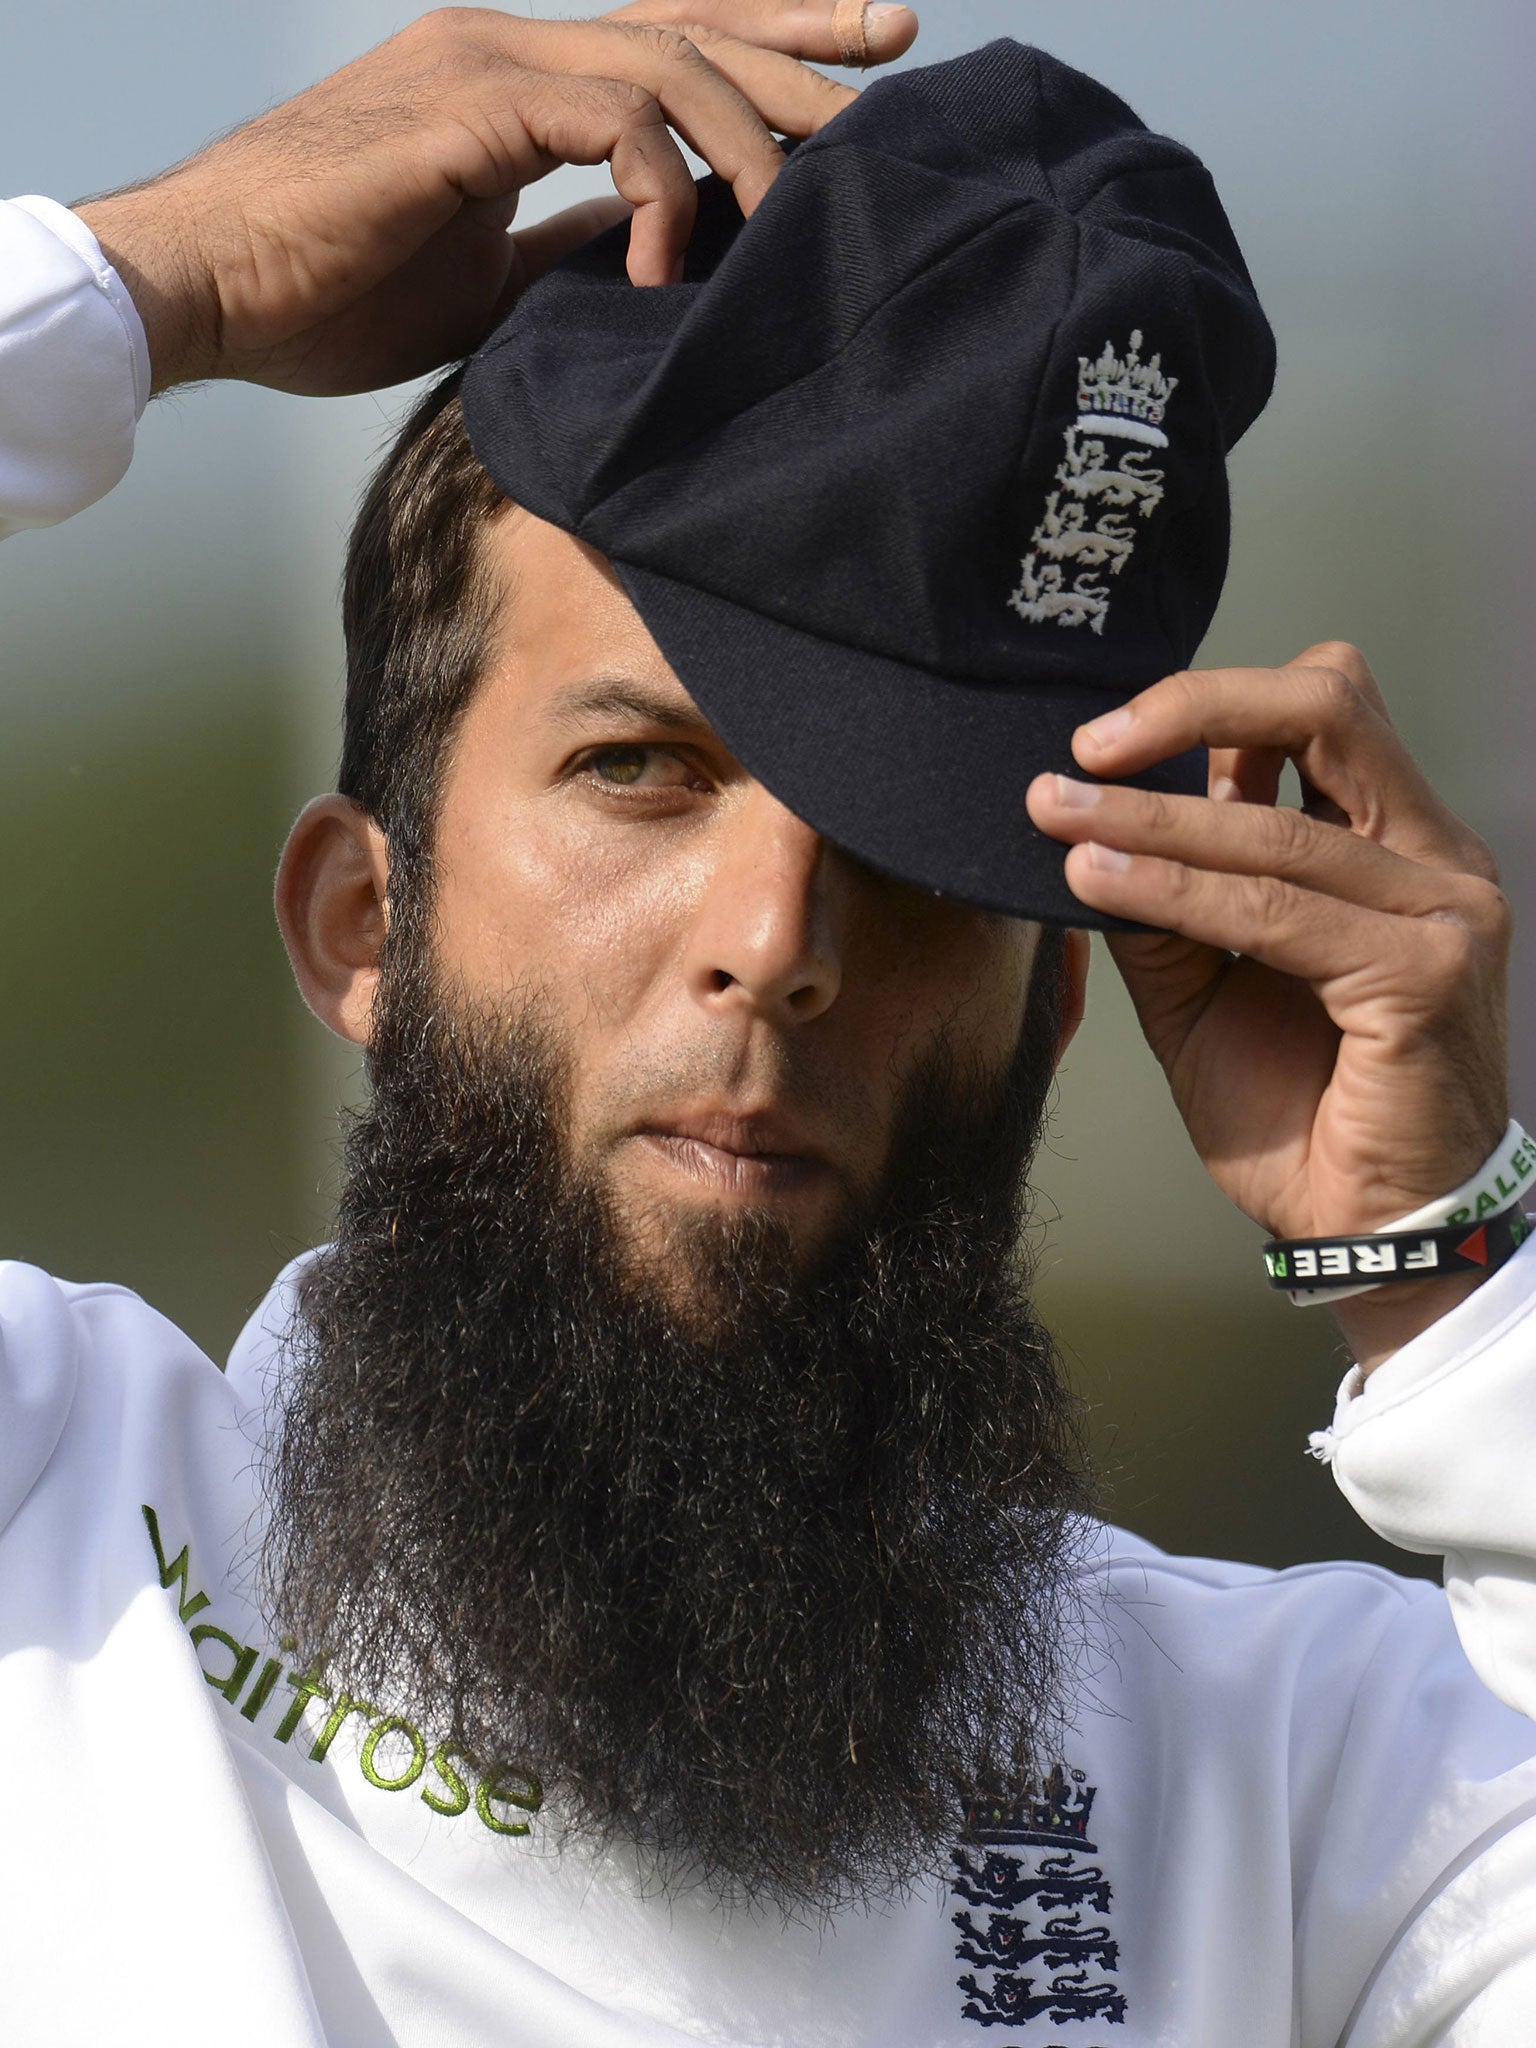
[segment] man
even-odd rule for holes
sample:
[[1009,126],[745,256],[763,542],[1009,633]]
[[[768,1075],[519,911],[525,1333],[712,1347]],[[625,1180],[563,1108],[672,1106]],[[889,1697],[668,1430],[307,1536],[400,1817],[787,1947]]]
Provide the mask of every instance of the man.
[[[1415,769],[1358,654],[1322,646],[1279,671],[1187,673],[1224,555],[1224,453],[1268,389],[1268,333],[1204,172],[1090,83],[1010,44],[852,100],[799,61],[898,53],[914,32],[906,12],[741,4],[678,37],[651,7],[580,25],[441,14],[151,185],[80,208],[12,207],[3,508],[12,526],[58,518],[115,480],[147,386],[235,373],[311,392],[393,381],[490,341],[420,405],[368,496],[348,562],[348,727],[339,790],[305,810],[283,855],[277,909],[300,986],[322,1020],[368,1050],[375,1098],[354,1129],[335,1243],[284,1276],[221,1374],[133,1297],[9,1267],[0,1278],[0,1688],[18,1740],[7,1784],[6,2016],[17,2039],[834,2043],[1060,2039],[1390,2043],[1514,2041],[1536,2003],[1536,1624],[1524,1462],[1532,1263],[1515,1204],[1534,1157],[1506,1107],[1501,988],[1508,922],[1488,854]],[[1167,1557],[1094,1523],[1072,1412],[1016,1256],[1024,1176],[1052,1067],[1081,1010],[1085,926],[1104,927],[1195,1142],[1223,1187],[1275,1236],[1274,1277],[1332,1290],[1357,1363],[1321,1447],[1376,1527],[1447,1557],[1449,1594],[1349,1565],[1278,1575]],[[605,157],[634,212],[538,286],[532,275],[602,221],[506,236],[517,189],[556,160]],[[667,128],[685,133],[729,187],[693,192]],[[944,466],[987,391],[1017,401]],[[1309,786],[1305,814],[1273,807],[1285,758]],[[1150,306],[1167,355],[1125,317]]]

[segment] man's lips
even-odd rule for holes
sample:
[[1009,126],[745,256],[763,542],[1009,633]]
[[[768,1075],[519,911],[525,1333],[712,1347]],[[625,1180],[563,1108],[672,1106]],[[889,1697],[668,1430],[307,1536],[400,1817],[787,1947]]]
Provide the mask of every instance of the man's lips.
[[785,1119],[769,1116],[741,1116],[717,1110],[656,1119],[635,1133],[649,1151],[699,1185],[728,1194],[760,1198],[797,1192],[821,1181],[832,1170],[828,1161],[812,1148]]

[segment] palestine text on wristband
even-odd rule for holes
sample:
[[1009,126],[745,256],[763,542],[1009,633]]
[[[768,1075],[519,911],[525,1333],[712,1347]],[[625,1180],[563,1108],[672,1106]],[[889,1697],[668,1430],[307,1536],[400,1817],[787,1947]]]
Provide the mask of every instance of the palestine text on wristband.
[[1269,1284],[1277,1289],[1348,1287],[1356,1290],[1362,1281],[1374,1286],[1466,1274],[1488,1274],[1502,1266],[1532,1231],[1533,1220],[1513,1208],[1470,1229],[1464,1224],[1402,1233],[1268,1241],[1263,1250]]

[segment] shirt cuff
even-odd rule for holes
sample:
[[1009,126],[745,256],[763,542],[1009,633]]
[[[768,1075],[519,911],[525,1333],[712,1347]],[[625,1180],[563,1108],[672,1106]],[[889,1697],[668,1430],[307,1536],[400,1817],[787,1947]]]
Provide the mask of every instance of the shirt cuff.
[[[1353,1364],[1339,1386],[1331,1427],[1312,1434],[1312,1453],[1331,1463],[1344,1442],[1356,1431],[1460,1373],[1470,1382],[1476,1379],[1476,1365],[1490,1350],[1503,1348],[1528,1318],[1531,1322],[1532,1372],[1536,1375],[1536,1238],[1534,1234],[1497,1272],[1368,1375]],[[1470,1386],[1464,1390],[1470,1398],[1478,1389]]]
[[151,366],[143,324],[122,281],[79,216],[50,200],[32,196],[0,204],[0,538],[67,519],[103,497],[118,483],[130,465],[138,422],[151,392]]
[[1530,1480],[1536,1465],[1536,1241],[1534,1236],[1472,1295],[1360,1382],[1356,1371],[1345,1378],[1332,1427],[1314,1437],[1313,1450],[1330,1464],[1341,1491],[1368,1526],[1402,1550],[1443,1557],[1443,1577],[1451,1612],[1467,1658],[1489,1689],[1518,1710],[1536,1719],[1536,1491]]
[[78,214],[48,197],[27,194],[9,202],[30,215],[76,253],[86,263],[94,283],[120,320],[130,353],[132,367],[135,423],[141,418],[151,394],[152,373],[146,332],[140,315],[118,273],[106,259],[94,234]]

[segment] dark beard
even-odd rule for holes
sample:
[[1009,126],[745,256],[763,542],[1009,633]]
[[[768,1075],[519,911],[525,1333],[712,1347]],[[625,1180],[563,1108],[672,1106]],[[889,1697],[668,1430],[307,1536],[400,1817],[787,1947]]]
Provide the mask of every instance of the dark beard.
[[1074,1401],[1031,1305],[1019,1246],[1026,1175],[1050,1083],[1056,976],[1038,973],[1017,1055],[1003,1081],[981,1089],[937,1054],[909,1085],[882,1184],[806,1271],[776,1217],[704,1215],[670,1242],[714,1319],[704,1328],[634,1270],[604,1190],[565,1158],[563,1049],[532,1018],[477,1015],[434,991],[422,950],[400,941],[387,965],[370,1057],[374,1101],[352,1124],[336,1239],[302,1278],[286,1413],[271,1458],[264,1581],[273,1615],[345,1685],[460,1741],[481,1763],[521,1761],[552,1798],[544,1821],[585,1840],[631,1839],[654,1882],[699,1878],[720,1896],[826,1907],[888,1894],[938,1867],[970,1791],[1021,1784],[1052,1756],[1076,1620],[1074,1535],[1089,1504]]

